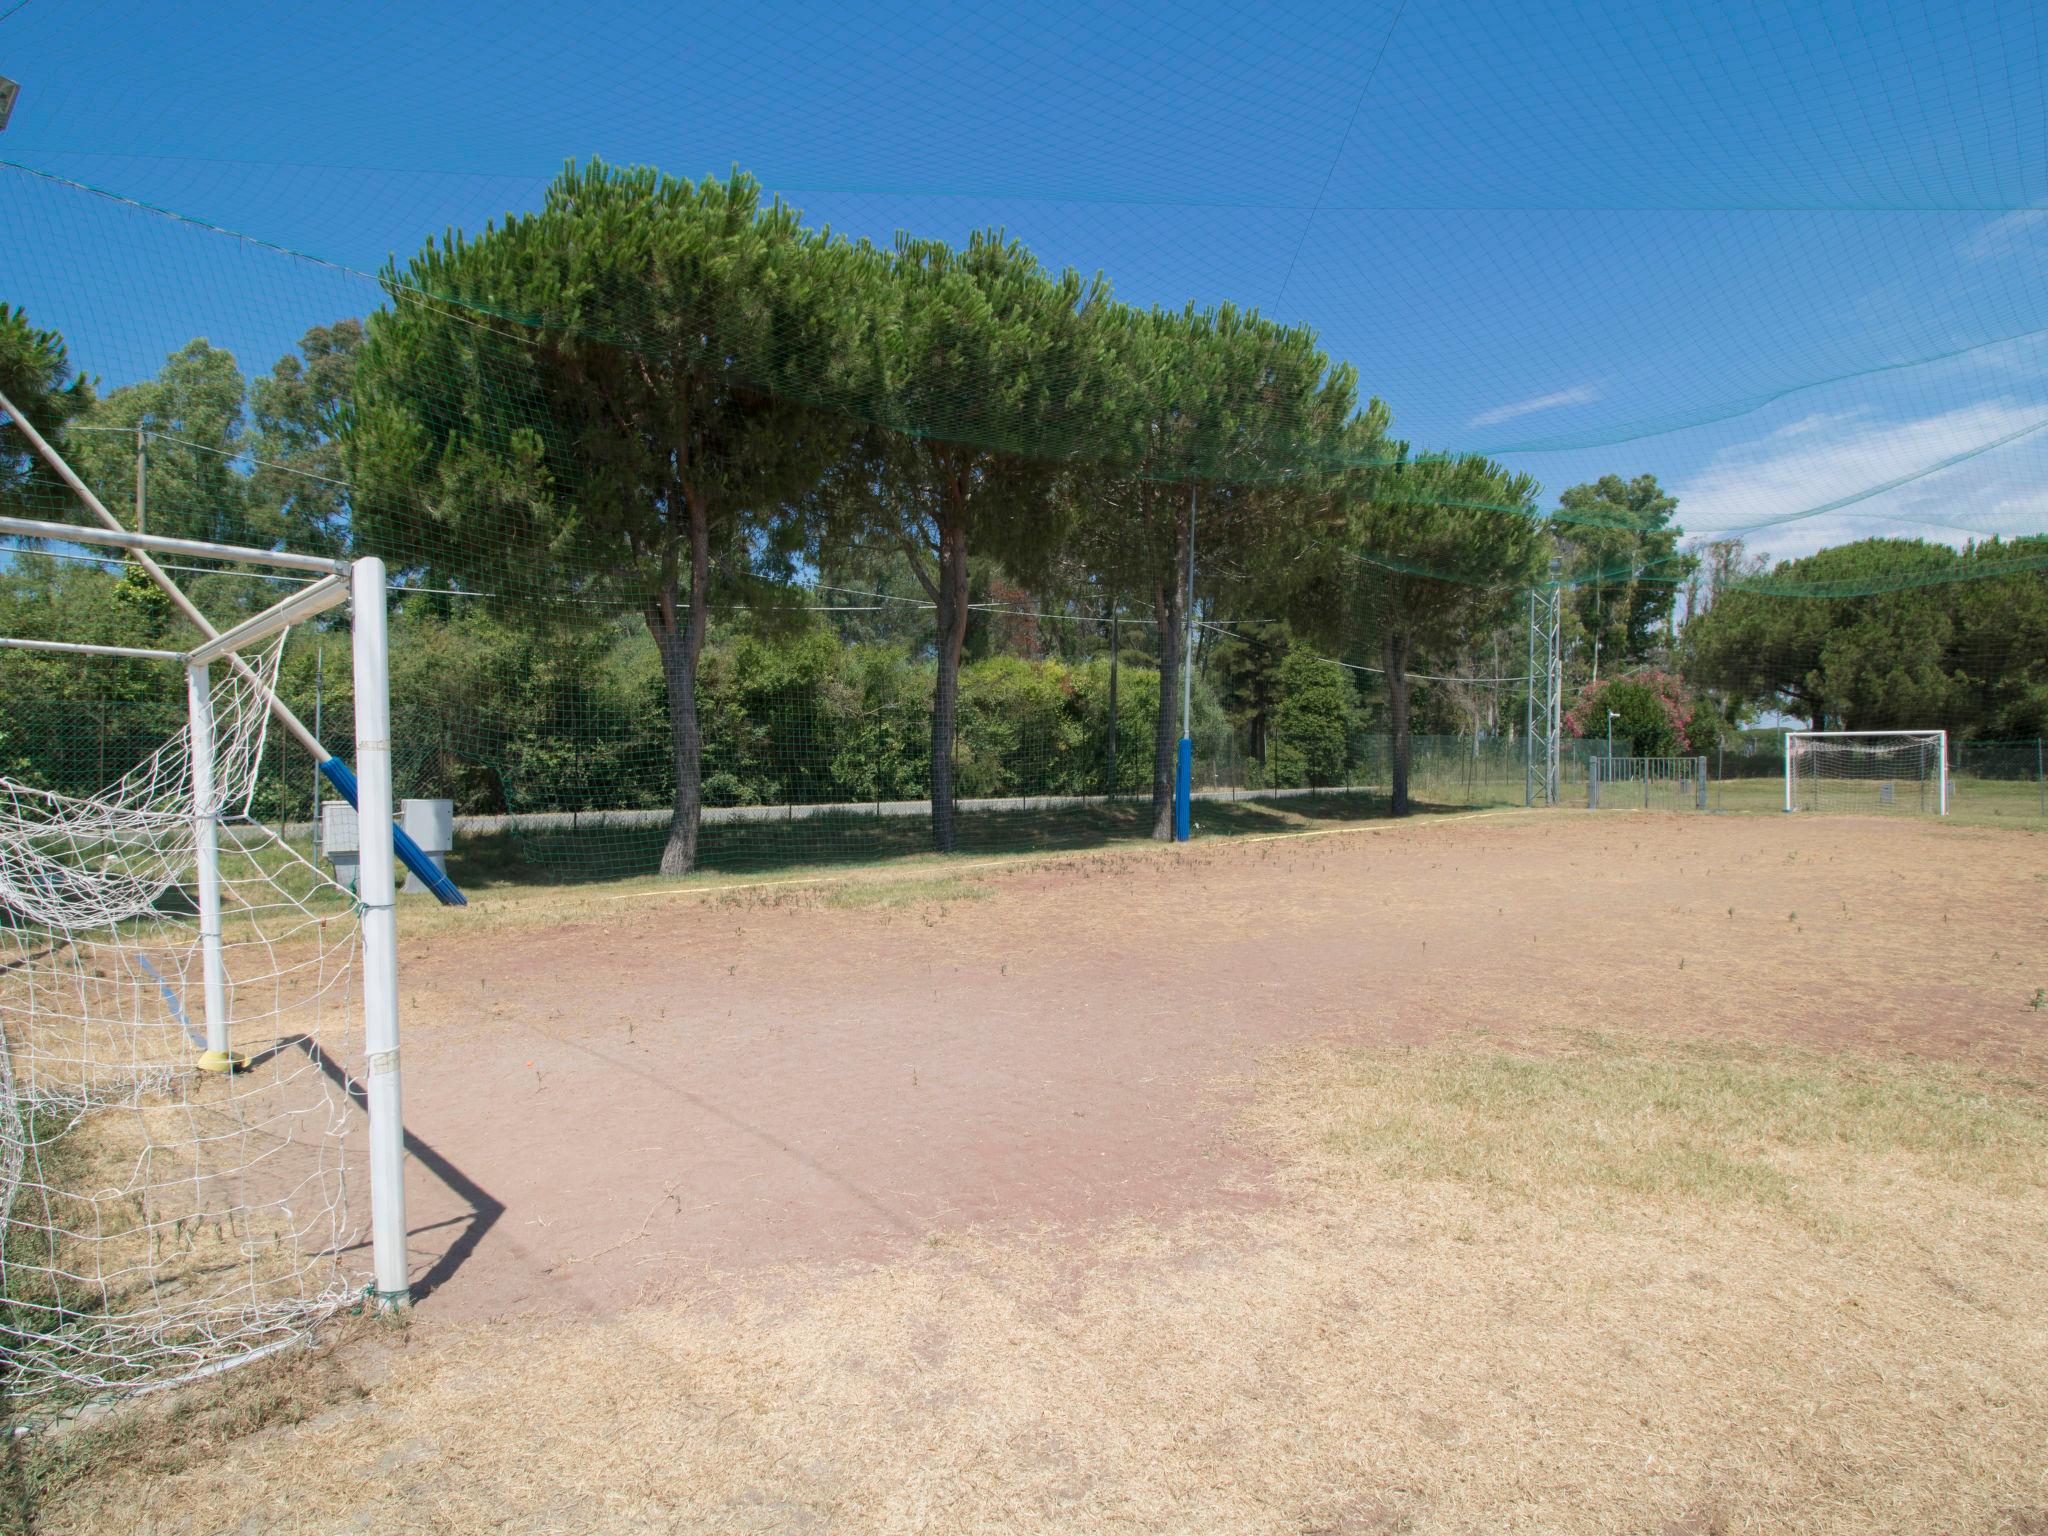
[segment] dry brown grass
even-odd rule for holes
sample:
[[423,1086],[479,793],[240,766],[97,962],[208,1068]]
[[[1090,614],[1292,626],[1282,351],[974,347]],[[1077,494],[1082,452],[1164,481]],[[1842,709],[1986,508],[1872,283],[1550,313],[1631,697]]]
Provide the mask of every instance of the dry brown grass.
[[524,1323],[417,1333],[364,1404],[163,1466],[120,1456],[52,1491],[41,1530],[298,1531],[1738,1532],[2033,1531],[2048,1515],[2042,1448],[2048,1429],[2048,1116],[2034,1087],[1934,1067],[1573,1037],[1522,1047],[1315,1051],[1277,1068],[1246,1129],[1278,1157],[1286,1198],[1271,1210],[1079,1241],[938,1240],[911,1261],[870,1271],[806,1272],[599,1322]]

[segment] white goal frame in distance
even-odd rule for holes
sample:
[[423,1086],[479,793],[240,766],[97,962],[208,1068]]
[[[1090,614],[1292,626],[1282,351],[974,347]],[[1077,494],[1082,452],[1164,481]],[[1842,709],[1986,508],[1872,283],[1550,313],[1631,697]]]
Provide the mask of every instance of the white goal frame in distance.
[[1787,731],[1783,740],[1785,794],[1783,810],[1788,813],[1795,812],[1796,780],[1794,742],[1838,740],[1853,742],[1879,742],[1887,740],[1932,741],[1937,749],[1938,815],[1947,816],[1949,799],[1948,742],[1947,731],[1936,730],[1840,731]]
[[[177,662],[185,669],[195,790],[203,787],[211,772],[213,724],[209,667],[223,660],[261,694],[268,707],[291,726],[299,722],[240,656],[240,649],[347,601],[351,607],[359,825],[394,829],[390,731],[386,566],[376,557],[343,560],[0,516],[0,535],[120,547],[135,555],[147,550],[320,574],[319,579],[225,632],[218,631],[193,609],[190,615],[208,638],[187,652],[0,637],[0,647]],[[365,1071],[370,1153],[373,1301],[382,1309],[410,1305],[396,961],[396,835],[361,837],[356,893],[361,922]],[[196,1064],[201,1070],[232,1071],[222,956],[217,828],[208,817],[195,830],[207,1049]]]

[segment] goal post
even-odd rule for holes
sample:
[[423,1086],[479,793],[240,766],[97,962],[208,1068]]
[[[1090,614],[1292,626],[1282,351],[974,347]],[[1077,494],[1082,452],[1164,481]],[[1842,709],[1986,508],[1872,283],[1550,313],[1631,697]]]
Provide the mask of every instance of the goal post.
[[1871,731],[1787,731],[1784,737],[1784,811],[1840,811],[1881,814],[1949,814],[1948,732],[1938,729]]
[[380,558],[357,559],[351,572],[359,827],[370,830],[360,837],[357,901],[363,930],[364,1047],[369,1107],[375,1297],[385,1307],[409,1305],[396,959],[395,825],[391,764],[385,565]]
[[[396,833],[391,755],[385,564],[368,557],[318,563],[324,574],[268,608],[182,652],[0,636],[0,655],[24,651],[160,661],[182,682],[186,723],[118,781],[85,792],[0,776],[0,1318],[0,1386],[20,1402],[154,1387],[257,1357],[364,1294],[380,1311],[410,1304],[396,942]],[[252,810],[287,630],[345,602],[351,606],[359,818],[393,835],[363,837],[357,885],[348,891]],[[304,556],[153,537],[151,546],[259,567],[304,569]],[[345,1259],[368,1232],[370,1283]],[[369,1210],[352,1197],[366,1140]]]

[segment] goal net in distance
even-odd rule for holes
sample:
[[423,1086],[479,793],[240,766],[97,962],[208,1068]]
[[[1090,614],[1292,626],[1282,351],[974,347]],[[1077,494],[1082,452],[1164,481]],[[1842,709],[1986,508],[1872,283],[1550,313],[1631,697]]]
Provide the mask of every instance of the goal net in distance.
[[186,653],[0,639],[0,658],[19,647],[156,661],[183,685],[188,722],[118,780],[87,795],[0,775],[0,1391],[18,1410],[185,1380],[282,1346],[367,1290],[395,1305],[406,1299],[390,841],[375,859],[367,838],[358,889],[346,890],[312,860],[305,833],[263,824],[251,812],[267,731],[287,714],[276,698],[277,665],[290,627],[354,597],[358,755],[365,816],[390,820],[382,563],[328,563],[325,577]]
[[1787,732],[1785,739],[1785,810],[1896,814],[1948,814],[1947,738],[1945,730],[1852,732]]

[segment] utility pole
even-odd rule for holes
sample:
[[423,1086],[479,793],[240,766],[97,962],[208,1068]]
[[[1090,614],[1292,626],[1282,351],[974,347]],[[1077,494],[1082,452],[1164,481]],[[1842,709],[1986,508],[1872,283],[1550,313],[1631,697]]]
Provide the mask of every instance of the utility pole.
[[136,435],[135,492],[136,529],[137,533],[146,533],[146,445],[147,435],[145,429],[138,425]]

